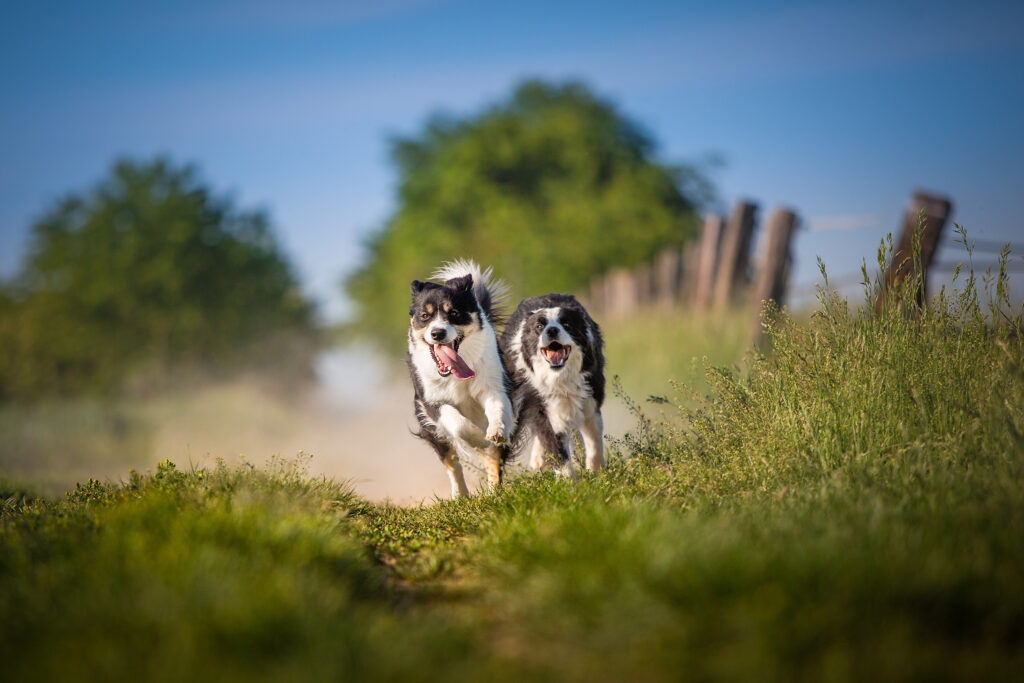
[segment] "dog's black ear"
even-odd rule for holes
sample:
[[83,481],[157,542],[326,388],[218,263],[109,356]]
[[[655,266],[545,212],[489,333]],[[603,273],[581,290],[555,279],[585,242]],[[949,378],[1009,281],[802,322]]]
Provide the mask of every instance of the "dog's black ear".
[[471,273],[459,277],[450,279],[445,282],[445,286],[454,290],[469,292],[472,287],[473,281]]
[[414,296],[419,293],[425,288],[428,283],[417,280],[413,280],[411,283],[411,294]]

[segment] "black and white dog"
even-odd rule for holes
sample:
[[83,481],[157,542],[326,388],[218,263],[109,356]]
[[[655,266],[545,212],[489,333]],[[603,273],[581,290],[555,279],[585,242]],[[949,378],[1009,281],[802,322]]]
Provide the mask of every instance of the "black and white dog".
[[595,471],[603,467],[603,422],[601,411],[605,390],[603,344],[600,329],[580,303],[571,295],[553,293],[525,299],[520,303],[504,330],[501,340],[501,347],[514,378],[514,402],[518,407],[520,429],[528,430],[533,440],[530,464],[535,469],[543,468],[549,455],[560,472],[570,476],[574,474],[571,455],[573,432],[581,430],[585,451],[585,463],[588,470]]
[[506,291],[504,284],[492,279],[490,268],[483,272],[472,261],[456,261],[445,265],[432,276],[444,284],[412,280],[407,362],[414,386],[414,405],[420,428],[418,435],[431,444],[448,471],[453,498],[469,494],[458,457],[459,450],[475,449],[484,459],[489,483],[493,488],[502,481],[502,464],[509,458],[509,442],[515,426],[507,373],[501,356],[494,324],[495,308]]

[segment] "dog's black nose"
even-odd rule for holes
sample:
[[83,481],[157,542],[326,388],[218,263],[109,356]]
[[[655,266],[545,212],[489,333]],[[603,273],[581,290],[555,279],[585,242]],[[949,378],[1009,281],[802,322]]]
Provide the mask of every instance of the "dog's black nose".
[[436,328],[431,331],[431,336],[434,340],[439,341],[446,336],[446,330],[440,328]]
[[558,328],[554,326],[549,326],[545,331],[546,335],[551,338],[558,338]]

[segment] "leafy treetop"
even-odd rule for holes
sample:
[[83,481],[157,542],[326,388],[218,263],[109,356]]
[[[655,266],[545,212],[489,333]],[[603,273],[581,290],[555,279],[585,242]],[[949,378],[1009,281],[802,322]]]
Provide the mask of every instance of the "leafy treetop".
[[471,256],[510,281],[516,294],[535,295],[552,291],[578,291],[595,275],[612,267],[637,265],[667,245],[680,245],[696,232],[695,205],[708,196],[710,188],[693,169],[665,166],[653,160],[654,144],[641,128],[580,84],[551,85],[531,80],[519,86],[510,98],[471,118],[433,117],[417,137],[394,140],[391,154],[399,172],[398,210],[368,242],[366,263],[345,281],[345,290],[356,306],[353,329],[401,348],[409,280],[426,277],[442,261]]

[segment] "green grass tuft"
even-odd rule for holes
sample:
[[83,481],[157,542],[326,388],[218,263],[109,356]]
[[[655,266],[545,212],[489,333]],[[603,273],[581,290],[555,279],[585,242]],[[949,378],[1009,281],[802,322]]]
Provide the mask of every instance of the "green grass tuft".
[[205,680],[275,680],[377,675],[417,677],[424,667],[435,666],[465,639],[447,626],[397,622],[392,594],[369,549],[349,532],[347,518],[360,504],[347,487],[305,476],[299,469],[273,465],[269,470],[219,467],[182,472],[166,461],[151,475],[132,475],[127,485],[113,485],[92,481],[76,487],[63,502],[32,501],[3,512],[0,542],[0,650],[9,680],[180,680],[201,672]]

